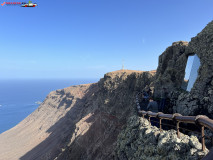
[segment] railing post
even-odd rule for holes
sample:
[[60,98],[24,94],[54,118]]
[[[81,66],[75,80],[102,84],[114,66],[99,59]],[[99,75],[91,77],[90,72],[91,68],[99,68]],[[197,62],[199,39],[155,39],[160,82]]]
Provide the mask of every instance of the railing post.
[[162,121],[161,117],[159,120],[160,128],[160,132],[162,132],[162,126],[161,119]]
[[151,125],[151,123],[150,116],[149,117],[149,121]]
[[204,126],[201,126],[201,130],[202,138],[202,149],[204,152],[205,148],[205,137],[204,130]]
[[177,121],[177,126],[176,124],[177,130],[177,137],[180,138],[179,123],[181,123]]

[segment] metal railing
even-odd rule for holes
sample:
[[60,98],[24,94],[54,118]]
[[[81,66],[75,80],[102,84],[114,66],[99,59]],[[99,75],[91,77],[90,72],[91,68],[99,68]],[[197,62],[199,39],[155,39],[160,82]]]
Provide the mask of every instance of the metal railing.
[[[167,120],[172,121],[176,123],[177,137],[180,138],[180,130],[180,123],[194,124],[195,125],[201,129],[201,136],[202,150],[204,151],[206,147],[205,144],[205,135],[204,131],[205,127],[209,129],[213,132],[213,120],[204,115],[192,116],[182,116],[182,115],[178,113],[172,114],[165,114],[161,112],[155,113],[150,111],[146,111],[142,110],[143,111],[138,111],[138,114],[142,116],[144,119],[146,116],[151,124],[151,117],[153,117],[159,119],[159,124],[160,132],[162,132],[162,120]],[[213,158],[213,149],[211,149],[209,153],[202,159],[204,160],[212,160]],[[138,109],[140,108],[139,100],[138,99],[138,95],[142,93],[138,93],[136,97],[137,110]],[[186,130],[185,128],[181,128]],[[188,131],[192,131],[190,130],[188,130]],[[206,136],[206,137],[210,138],[207,136]],[[155,120],[154,122],[156,122]],[[166,125],[168,125],[167,123]],[[193,130],[192,132],[194,132]]]

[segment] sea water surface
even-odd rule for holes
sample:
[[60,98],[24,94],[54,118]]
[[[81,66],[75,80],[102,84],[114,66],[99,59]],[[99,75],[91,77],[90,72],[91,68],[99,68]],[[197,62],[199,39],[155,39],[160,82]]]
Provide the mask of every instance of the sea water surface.
[[49,93],[50,92],[54,90],[61,89],[74,85],[84,84],[97,82],[99,80],[97,79],[87,79],[58,80],[54,79],[48,80],[22,80],[18,79],[20,80],[0,80],[0,134],[16,125],[24,119],[35,110],[39,106],[38,102],[42,102]]

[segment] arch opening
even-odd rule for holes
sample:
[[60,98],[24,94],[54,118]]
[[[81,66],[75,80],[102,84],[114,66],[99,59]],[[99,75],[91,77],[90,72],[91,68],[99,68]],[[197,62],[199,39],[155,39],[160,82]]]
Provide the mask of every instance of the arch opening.
[[188,58],[185,71],[185,75],[181,88],[189,92],[190,92],[193,87],[194,84],[198,76],[198,70],[200,66],[200,60],[198,56],[196,55],[198,54],[193,54],[195,55],[190,55]]

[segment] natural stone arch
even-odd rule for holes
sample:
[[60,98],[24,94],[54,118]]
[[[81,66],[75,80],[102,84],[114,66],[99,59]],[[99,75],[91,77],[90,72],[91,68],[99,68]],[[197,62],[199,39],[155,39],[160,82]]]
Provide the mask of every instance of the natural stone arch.
[[198,76],[198,70],[200,66],[200,59],[197,54],[189,54],[187,58],[187,62],[185,70],[185,76],[183,80],[183,82],[181,88],[185,90],[190,92],[193,87],[194,84]]
[[[160,87],[167,87],[172,94],[170,94],[171,101],[173,102],[173,112],[177,112],[183,115],[193,115],[204,114],[213,119],[213,20],[195,37],[191,39],[190,43],[179,41],[181,42],[175,42],[171,47],[167,48],[165,52],[160,55],[159,60],[159,64],[156,75],[154,86],[155,87],[154,92],[154,96],[160,96]],[[196,53],[200,60],[200,66],[198,72],[198,76],[190,92],[186,92],[180,89],[184,75],[187,61],[187,57]],[[172,82],[171,78],[174,75],[176,79]],[[164,58],[166,54],[170,58],[168,59]],[[166,68],[165,65],[163,70],[162,64],[166,64]],[[172,47],[172,51],[168,51],[171,49]]]
[[190,91],[192,90],[190,89],[192,89],[194,84],[197,79],[198,75],[198,71],[200,66],[200,60],[198,56],[197,55],[196,53],[194,56],[194,58],[190,74],[189,79],[188,86],[187,84],[187,89],[185,90]]

